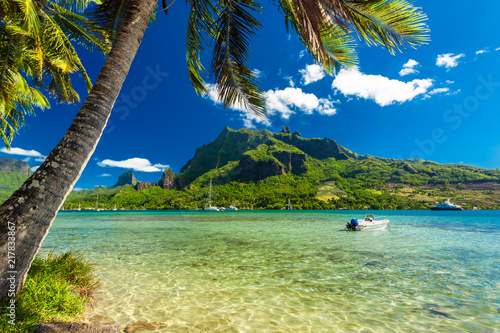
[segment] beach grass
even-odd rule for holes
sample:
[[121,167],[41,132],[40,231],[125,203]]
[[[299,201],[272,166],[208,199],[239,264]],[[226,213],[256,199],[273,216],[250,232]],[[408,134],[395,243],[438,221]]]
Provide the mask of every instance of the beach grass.
[[48,255],[37,256],[33,262],[23,289],[15,299],[15,321],[13,326],[9,315],[10,311],[7,307],[10,303],[3,302],[0,308],[0,332],[24,333],[33,332],[40,323],[55,321],[83,321],[85,309],[95,301],[94,292],[98,285],[93,265],[79,255],[69,252],[58,256],[49,251]]

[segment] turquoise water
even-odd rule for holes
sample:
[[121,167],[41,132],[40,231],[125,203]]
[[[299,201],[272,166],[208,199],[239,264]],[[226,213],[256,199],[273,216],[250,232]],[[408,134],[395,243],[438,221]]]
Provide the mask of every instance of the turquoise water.
[[486,211],[446,212],[416,211],[385,211],[379,213],[392,221],[384,231],[344,232],[345,223],[353,217],[363,217],[366,212],[341,211],[331,212],[147,212],[65,212],[59,214],[43,246],[43,250],[78,251],[97,265],[101,281],[100,302],[90,314],[103,316],[102,321],[123,327],[140,320],[160,325],[159,332],[498,332],[500,317],[500,212]]

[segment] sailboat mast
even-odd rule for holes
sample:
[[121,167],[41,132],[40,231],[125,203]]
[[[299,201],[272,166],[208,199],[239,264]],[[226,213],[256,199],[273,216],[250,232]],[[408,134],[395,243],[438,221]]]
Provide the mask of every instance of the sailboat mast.
[[211,202],[212,192],[211,194],[212,186],[212,179],[210,179],[209,195],[209,207],[211,207]]

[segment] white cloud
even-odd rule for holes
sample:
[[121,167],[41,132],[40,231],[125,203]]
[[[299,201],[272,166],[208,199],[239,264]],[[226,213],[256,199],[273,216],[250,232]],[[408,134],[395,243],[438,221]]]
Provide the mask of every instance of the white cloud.
[[308,52],[308,50],[304,49],[305,50],[301,50],[299,54],[299,59],[303,58]]
[[[241,112],[241,116],[242,116],[245,127],[250,128],[255,128],[254,122],[256,123],[260,123],[266,126],[271,126],[269,119],[270,118],[258,116],[252,113],[246,109],[241,105],[234,105],[229,107],[232,110]],[[205,97],[209,99],[216,104],[221,105],[222,103],[219,98],[217,89],[215,85],[211,84],[207,84],[208,93]]]
[[300,71],[298,72],[302,74],[302,83],[303,85],[307,85],[311,83],[313,83],[322,79],[325,77],[325,73],[322,67],[316,64],[312,64],[310,65],[306,65],[305,69],[298,70]]
[[438,55],[437,62],[436,60],[436,65],[440,67],[451,68],[458,66],[458,60],[463,57],[465,57],[465,54],[459,54],[455,56],[453,53],[447,53],[449,54],[444,54]]
[[451,95],[455,95],[461,92],[461,89],[459,89],[455,91],[451,91],[446,94],[446,95],[451,96]]
[[490,51],[486,49],[481,49],[483,50],[479,50],[475,52],[476,54],[477,55],[478,55],[490,52]]
[[263,74],[263,72],[257,69],[253,69],[252,72],[257,78],[260,78]]
[[268,117],[262,117],[249,112],[245,112],[241,114],[244,126],[247,128],[255,129],[257,123],[263,124],[265,126],[270,127],[271,123]]
[[[334,104],[339,103],[328,98],[319,98],[315,95],[311,93],[304,93],[301,88],[288,87],[283,89],[268,90],[265,94],[267,103],[266,106],[267,111],[270,116],[276,115],[284,119],[289,119],[291,115],[301,112],[305,114],[311,114],[314,112],[324,115],[334,115],[337,111]],[[260,117],[250,112],[239,105],[234,105],[229,108],[235,111],[241,112],[242,119],[245,127],[251,128],[255,128],[255,124],[259,123],[269,127],[272,125],[269,117]],[[208,94],[206,97],[216,104],[222,104],[218,97],[217,92],[214,85],[208,85]]]
[[165,169],[170,168],[170,165],[166,165],[158,163],[156,164],[154,164],[154,166],[164,170]]
[[87,189],[84,188],[77,187],[72,189],[75,191],[82,191]]
[[31,168],[32,172],[34,172],[41,166],[36,166]]
[[500,47],[499,47],[494,50],[496,51],[500,51]]
[[44,156],[40,153],[38,151],[32,150],[27,150],[20,148],[16,148],[12,147],[10,150],[6,150],[8,149],[4,147],[5,148],[0,149],[0,151],[7,154],[18,155],[33,157],[37,157],[44,158]]
[[111,177],[112,175],[107,173],[103,173],[103,174],[96,176],[99,177]]
[[432,90],[428,92],[429,95],[433,95],[446,92],[449,92],[450,90],[451,89],[445,87],[443,88],[437,88]]
[[449,80],[444,81],[448,84],[453,84],[456,82]]
[[102,162],[98,162],[97,164],[102,167],[116,167],[120,168],[131,169],[135,171],[150,172],[160,172],[168,166],[160,164],[156,164],[152,165],[150,161],[146,159],[142,158],[131,158],[126,160],[120,161],[115,161],[108,159],[103,160]]
[[416,79],[409,82],[404,82],[392,79],[379,75],[367,75],[362,73],[355,69],[346,70],[342,69],[332,83],[332,88],[346,96],[356,96],[361,98],[374,100],[379,106],[385,106],[397,103],[401,103],[409,101],[419,95],[427,93],[428,89],[433,85],[433,79]]
[[293,81],[293,77],[291,76],[285,76],[284,79],[287,80],[288,80],[288,82],[291,87],[295,87],[295,82]]
[[296,111],[300,111],[306,114],[312,114],[314,111],[324,115],[333,115],[337,112],[334,106],[335,102],[324,98],[317,98],[313,93],[305,93],[299,88],[288,87],[282,90],[277,89],[275,90],[269,90],[266,92],[267,104],[267,110],[270,115],[280,114],[278,115],[284,119],[289,119],[291,115],[297,113]]
[[420,64],[418,62],[412,59],[411,58],[408,62],[403,65],[403,68],[399,73],[400,76],[405,76],[411,74],[415,74],[419,73],[419,71],[415,69]]

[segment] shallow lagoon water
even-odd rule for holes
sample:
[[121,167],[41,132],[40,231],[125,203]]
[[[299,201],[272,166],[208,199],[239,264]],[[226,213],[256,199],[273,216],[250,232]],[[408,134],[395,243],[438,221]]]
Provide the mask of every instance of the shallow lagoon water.
[[59,214],[41,250],[78,251],[97,265],[101,282],[100,303],[89,314],[102,316],[102,321],[123,327],[137,321],[155,322],[160,327],[156,332],[474,332],[498,332],[500,318],[500,212],[488,211],[444,212],[418,211],[383,211],[376,215],[388,216],[392,222],[384,231],[346,232],[343,226],[353,217],[363,217],[366,211],[276,212],[144,212],[63,212]]

